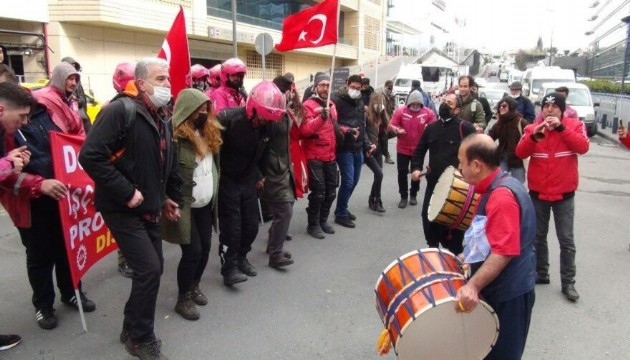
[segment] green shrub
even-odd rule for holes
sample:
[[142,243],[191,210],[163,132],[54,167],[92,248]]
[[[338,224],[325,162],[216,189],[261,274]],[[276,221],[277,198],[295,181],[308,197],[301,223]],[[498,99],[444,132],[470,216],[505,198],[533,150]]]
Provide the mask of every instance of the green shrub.
[[[620,94],[621,85],[622,84],[606,80],[592,80],[588,81],[579,81],[588,86],[591,92],[603,93],[616,94]],[[630,95],[630,79],[628,79],[628,82],[624,83],[624,95]]]

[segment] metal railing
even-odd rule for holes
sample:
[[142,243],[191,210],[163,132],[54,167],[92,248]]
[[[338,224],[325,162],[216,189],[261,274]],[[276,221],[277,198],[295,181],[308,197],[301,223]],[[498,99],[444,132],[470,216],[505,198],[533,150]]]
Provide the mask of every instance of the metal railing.
[[630,118],[630,96],[626,95],[622,95],[601,93],[592,93],[593,103],[599,103],[599,106],[595,110],[595,115],[601,131],[606,132],[610,131],[611,134],[616,135],[618,128],[618,120],[628,121]]

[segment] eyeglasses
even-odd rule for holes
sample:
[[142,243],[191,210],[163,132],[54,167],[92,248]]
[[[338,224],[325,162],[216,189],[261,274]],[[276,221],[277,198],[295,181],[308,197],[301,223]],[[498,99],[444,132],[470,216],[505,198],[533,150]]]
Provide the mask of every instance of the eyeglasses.
[[504,103],[500,105],[500,108],[504,109],[508,108],[508,104]]
[[330,84],[327,84],[321,83],[317,85],[317,87],[326,88],[330,87]]

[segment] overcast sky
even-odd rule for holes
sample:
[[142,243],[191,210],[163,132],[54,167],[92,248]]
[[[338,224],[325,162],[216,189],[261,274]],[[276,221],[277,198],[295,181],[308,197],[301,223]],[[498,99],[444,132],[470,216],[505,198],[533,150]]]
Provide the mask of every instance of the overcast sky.
[[[588,47],[590,40],[584,33],[592,28],[595,22],[588,22],[587,19],[596,12],[588,7],[596,0],[525,0],[517,1],[509,0],[505,1],[497,0],[446,0],[448,10],[466,18],[466,26],[458,36],[456,27],[453,33],[458,40],[464,42],[464,47],[486,48],[492,51],[499,51],[507,49],[530,48],[535,47],[538,37],[542,35],[544,47],[548,47],[553,29],[553,45],[560,50]],[[413,20],[414,14],[418,13],[419,0],[394,0],[394,7],[391,13],[392,18],[406,18]],[[421,0],[422,4],[430,3],[432,0]],[[599,0],[603,3],[607,0]],[[624,16],[620,13],[619,18]]]

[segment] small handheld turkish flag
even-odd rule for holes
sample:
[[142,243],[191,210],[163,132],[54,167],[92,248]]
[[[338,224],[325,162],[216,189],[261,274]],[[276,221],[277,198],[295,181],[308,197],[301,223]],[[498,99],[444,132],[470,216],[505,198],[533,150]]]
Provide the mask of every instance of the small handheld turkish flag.
[[156,57],[168,60],[170,66],[169,71],[171,87],[171,94],[175,99],[181,90],[191,87],[192,83],[190,72],[190,56],[183,7],[180,6],[180,10],[174,21],[170,30],[167,34],[161,49]]
[[279,51],[287,51],[295,49],[306,48],[319,47],[330,44],[336,44],[338,37],[338,0],[325,0],[320,3],[299,12],[286,18],[283,23],[282,40],[275,48]]

